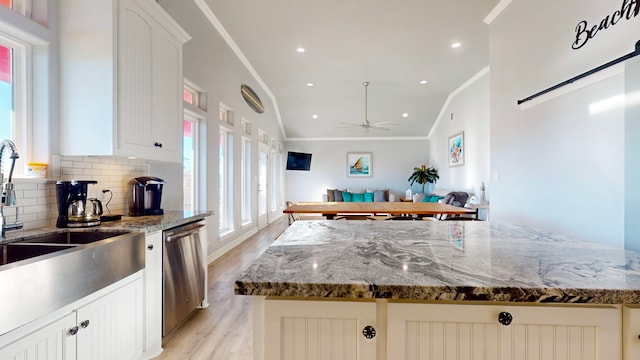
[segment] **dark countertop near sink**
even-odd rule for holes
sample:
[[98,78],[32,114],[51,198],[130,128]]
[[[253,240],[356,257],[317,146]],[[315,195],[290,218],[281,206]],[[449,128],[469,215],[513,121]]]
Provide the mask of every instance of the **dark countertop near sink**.
[[165,215],[141,216],[132,217],[128,216],[124,216],[118,221],[102,222],[100,226],[83,228],[56,228],[55,226],[31,230],[6,232],[6,240],[0,240],[0,244],[18,241],[45,234],[70,230],[75,231],[122,231],[151,232],[168,229],[177,226],[202,219],[213,214],[213,211],[204,210],[198,211],[171,211],[165,210]]

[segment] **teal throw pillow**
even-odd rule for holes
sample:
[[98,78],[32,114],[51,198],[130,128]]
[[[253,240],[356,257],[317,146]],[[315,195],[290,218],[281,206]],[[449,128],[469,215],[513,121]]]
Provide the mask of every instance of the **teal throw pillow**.
[[374,202],[374,193],[372,192],[365,192],[364,195],[364,202]]
[[354,202],[364,202],[364,200],[365,194],[361,193],[359,194],[353,193],[355,194],[351,194],[353,203]]
[[352,202],[352,194],[349,192],[342,192],[342,198],[343,202]]

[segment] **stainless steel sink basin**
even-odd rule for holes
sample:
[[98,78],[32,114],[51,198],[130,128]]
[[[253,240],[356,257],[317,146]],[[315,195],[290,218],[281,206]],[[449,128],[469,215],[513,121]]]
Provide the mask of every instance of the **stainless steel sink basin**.
[[0,246],[0,265],[3,265],[48,254],[62,250],[68,249],[77,245],[46,244],[15,243],[5,244]]
[[56,244],[86,244],[129,233],[124,231],[119,232],[93,231],[67,231],[65,232],[53,233],[27,239],[19,242],[22,243]]
[[88,244],[129,233],[122,231],[117,232],[95,231],[64,231],[66,232],[51,233],[4,245],[0,245],[0,266],[3,265],[44,255],[71,248],[76,246]]

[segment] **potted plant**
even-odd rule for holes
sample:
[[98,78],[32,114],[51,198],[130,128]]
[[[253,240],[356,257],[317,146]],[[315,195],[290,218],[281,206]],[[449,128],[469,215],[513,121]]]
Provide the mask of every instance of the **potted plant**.
[[410,182],[410,186],[417,182],[422,185],[422,192],[424,195],[425,189],[425,183],[435,183],[439,179],[438,170],[432,167],[426,167],[426,165],[422,165],[421,167],[415,167],[412,173],[408,179]]

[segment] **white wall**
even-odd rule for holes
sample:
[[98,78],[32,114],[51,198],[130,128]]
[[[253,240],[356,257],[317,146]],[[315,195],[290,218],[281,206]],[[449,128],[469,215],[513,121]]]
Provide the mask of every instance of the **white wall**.
[[[241,136],[242,118],[250,121],[252,125],[253,174],[257,174],[257,139],[258,129],[264,130],[270,138],[283,143],[273,104],[267,95],[212,25],[193,1],[172,1],[166,0],[158,2],[184,29],[193,38],[184,45],[184,77],[204,91],[208,98],[207,104],[208,112],[206,123],[202,130],[206,133],[206,148],[203,154],[206,158],[206,165],[202,170],[206,173],[202,176],[206,181],[203,190],[205,194],[204,208],[218,212],[218,140],[220,122],[217,117],[220,102],[231,108],[234,113],[235,124],[234,129],[234,183],[240,184]],[[221,239],[218,235],[218,216],[209,218],[209,255],[220,252],[257,230],[257,191],[253,195],[254,223],[241,225],[240,192],[237,190],[234,200],[234,219],[236,230],[231,234]],[[265,110],[262,115],[251,110],[242,97],[240,90],[241,84],[247,84],[256,92],[263,102]],[[161,171],[167,175],[167,188],[172,184],[182,184],[182,172],[175,171],[173,176],[169,176],[171,172],[154,165],[151,169]],[[254,180],[254,188],[257,190],[257,181]]]
[[[311,171],[286,171],[285,178],[286,187],[285,198],[293,202],[302,201],[322,201],[322,196],[328,188],[334,188],[344,189],[348,187],[359,188],[388,188],[398,198],[404,195],[409,186],[408,179],[414,168],[423,164],[428,165],[429,154],[427,139],[423,140],[363,140],[341,141],[296,141],[287,143],[287,150],[291,151],[312,153]],[[347,152],[372,152],[372,177],[362,178],[347,177]],[[416,183],[413,187],[413,192],[421,192],[421,187]]]
[[627,103],[625,119],[625,147],[626,151],[625,156],[625,248],[636,250],[640,250],[640,224],[638,212],[638,206],[640,203],[640,140],[640,98],[640,56],[630,60],[626,64],[626,85]]
[[587,7],[584,0],[542,0],[538,1],[514,0],[490,26],[491,70],[491,204],[492,220],[524,224],[589,240],[619,246],[624,246],[624,129],[625,111],[619,107],[597,114],[589,113],[589,105],[625,93],[624,74],[618,74],[562,95],[554,93],[548,101],[536,103],[527,108],[516,105],[516,101],[632,51],[640,33],[640,18],[621,20],[618,24],[600,32],[580,50],[570,48],[575,38],[574,29],[579,20],[587,20],[593,25],[620,8],[621,1],[589,1]]
[[[479,201],[481,183],[485,182],[486,192],[486,199],[490,201],[489,170],[489,131],[490,127],[489,114],[489,78],[488,69],[486,69],[451,94],[429,136],[430,163],[439,169],[440,178],[435,187],[439,189],[466,191],[476,195]],[[449,167],[448,160],[448,141],[449,137],[464,130],[464,166]]]

